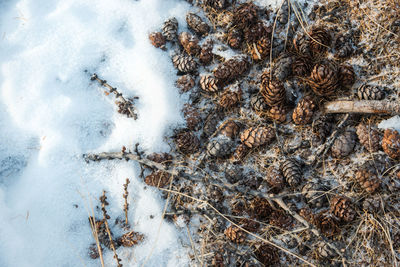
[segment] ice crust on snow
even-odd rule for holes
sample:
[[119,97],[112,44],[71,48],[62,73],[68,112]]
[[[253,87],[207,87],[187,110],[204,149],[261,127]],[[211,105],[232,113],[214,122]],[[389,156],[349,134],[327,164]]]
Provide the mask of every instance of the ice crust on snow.
[[[148,40],[148,33],[158,30],[164,20],[175,15],[182,26],[189,6],[186,2],[171,0],[116,1],[62,0],[13,0],[0,2],[0,138],[0,266],[99,266],[99,261],[90,259],[87,255],[87,247],[94,241],[87,219],[104,188],[107,192],[112,225],[116,216],[123,215],[122,186],[128,176],[132,180],[129,186],[130,220],[133,229],[146,235],[143,244],[134,248],[119,248],[118,253],[125,266],[187,266],[187,252],[178,239],[179,234],[174,226],[160,220],[164,202],[157,190],[146,187],[138,177],[140,170],[135,163],[114,161],[85,164],[81,156],[87,152],[118,151],[124,145],[131,150],[138,141],[146,151],[167,151],[169,147],[163,140],[163,136],[171,127],[183,121],[179,112],[182,102],[174,85],[175,74],[168,54],[151,46]],[[138,109],[139,119],[135,121],[117,113],[117,108],[112,97],[103,94],[104,89],[88,78],[93,71],[128,97],[139,96],[135,103]],[[105,250],[105,266],[115,265],[112,252]]]

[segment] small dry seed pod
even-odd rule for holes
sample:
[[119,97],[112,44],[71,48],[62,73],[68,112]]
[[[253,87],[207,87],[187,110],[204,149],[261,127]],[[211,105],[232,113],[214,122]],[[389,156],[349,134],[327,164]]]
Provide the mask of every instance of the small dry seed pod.
[[270,245],[266,244],[262,244],[255,248],[254,253],[258,261],[264,266],[280,266],[280,259],[279,254],[276,248]]
[[173,158],[170,154],[166,153],[153,153],[149,155],[148,154],[147,159],[148,159],[157,163],[164,164],[171,162]]
[[338,158],[342,158],[348,156],[353,150],[355,146],[355,133],[351,131],[347,130],[336,138],[331,148],[331,152],[333,157]]
[[186,16],[186,21],[190,29],[191,29],[195,32],[200,35],[204,35],[208,33],[210,29],[210,28],[207,23],[204,22],[201,17],[193,13],[188,13]]
[[238,123],[233,120],[229,120],[225,122],[224,122],[220,128],[219,133],[223,135],[232,139],[234,139],[237,135],[239,133],[240,127]]
[[300,208],[299,215],[302,217],[309,223],[314,223],[314,216],[315,216],[312,211],[309,207],[306,206],[301,209]]
[[195,81],[193,77],[191,75],[187,74],[182,76],[181,76],[177,79],[176,83],[176,87],[178,87],[182,93],[184,93],[188,91],[194,87],[195,85]]
[[212,75],[206,74],[207,75],[202,75],[200,78],[200,86],[202,89],[203,90],[207,92],[214,93],[218,91],[219,89],[218,84],[218,80],[214,77]]
[[280,80],[274,78],[270,79],[270,76],[268,72],[264,72],[261,77],[260,90],[261,95],[264,97],[266,103],[270,106],[280,106],[284,104],[285,102],[286,93],[285,88],[283,84]]
[[265,101],[264,97],[260,94],[257,93],[257,94],[252,95],[250,99],[250,104],[254,111],[259,112],[267,112],[268,108],[268,106],[266,102]]
[[354,220],[356,215],[356,214],[352,206],[352,202],[351,201],[348,197],[340,196],[336,195],[331,201],[330,205],[330,209],[331,213],[337,217],[340,220],[344,222],[349,222]]
[[196,108],[195,108],[188,104],[185,104],[183,110],[183,114],[186,122],[187,128],[194,131],[201,121],[201,118],[199,113]]
[[341,34],[336,38],[334,46],[336,51],[335,52],[335,57],[340,58],[345,58],[351,56],[351,55],[353,52],[353,47],[352,47],[350,39],[352,37]]
[[305,77],[309,75],[312,69],[312,59],[306,56],[297,56],[294,60],[291,66],[292,70],[292,74],[295,76],[301,77]]
[[234,226],[229,226],[224,232],[225,234],[228,238],[230,240],[234,243],[239,244],[244,242],[246,238],[246,236],[245,232]]
[[232,153],[233,147],[233,141],[229,138],[224,136],[219,136],[210,140],[207,146],[207,154],[209,157],[222,158],[226,157],[227,156]]
[[278,106],[273,106],[269,109],[267,114],[270,119],[277,122],[278,123],[282,123],[286,121],[286,119],[287,111],[285,106],[280,105]]
[[242,91],[239,85],[236,83],[225,90],[222,94],[220,99],[218,103],[222,108],[228,109],[234,106],[240,102],[241,100],[242,95]]
[[385,98],[385,93],[383,88],[381,87],[368,84],[364,84],[358,88],[357,96],[358,96],[360,100],[381,100]]
[[218,65],[214,70],[214,75],[218,80],[225,81],[229,81],[238,77],[242,75],[248,70],[249,66],[249,64],[246,58],[241,56],[237,56],[230,59]]
[[326,194],[327,190],[329,189],[325,186],[318,183],[311,182],[307,182],[303,187],[302,190],[302,194],[306,199],[309,206],[313,208],[322,208],[328,201]]
[[369,170],[365,169],[360,169],[362,170],[357,170],[355,174],[356,178],[356,179],[362,188],[368,193],[374,193],[380,186],[380,180],[375,174],[375,173]]
[[313,223],[321,232],[323,234],[327,237],[331,237],[336,235],[341,232],[340,231],[337,219],[335,218],[330,214],[324,211],[323,211],[313,216]]
[[257,147],[262,145],[269,144],[275,137],[275,133],[273,128],[260,126],[258,127],[251,127],[243,131],[241,135],[241,140],[243,144],[250,148]]
[[293,118],[294,123],[299,125],[303,125],[311,123],[316,105],[315,100],[310,96],[306,96],[300,100],[297,105],[293,112],[292,118]]
[[132,247],[135,245],[139,244],[144,238],[144,236],[137,232],[131,231],[124,234],[119,238],[118,237],[117,242],[118,244],[123,246],[124,247]]
[[315,253],[316,253],[318,258],[329,259],[333,258],[337,255],[333,249],[329,247],[329,246],[326,242],[322,241],[318,241],[315,245]]
[[176,19],[177,18],[171,18],[164,22],[162,29],[162,32],[166,40],[171,41],[177,38],[178,22]]
[[371,213],[374,213],[379,211],[381,207],[381,200],[379,196],[374,196],[376,197],[372,197],[366,198],[363,202],[362,207],[364,211],[367,211]]
[[330,96],[336,93],[339,86],[339,80],[338,69],[337,65],[333,62],[328,60],[325,60],[315,65],[311,73],[310,79],[307,81],[312,89],[317,95],[322,96]]
[[173,64],[176,69],[183,73],[191,73],[197,70],[197,64],[193,57],[186,55],[182,54],[178,54],[174,56],[173,55],[172,60]]
[[249,27],[251,25],[256,23],[258,18],[257,13],[258,9],[257,8],[252,2],[247,2],[249,3],[244,3],[235,8],[233,12],[234,13],[233,18],[233,25],[240,29],[244,29]]
[[230,29],[226,36],[226,41],[229,46],[234,49],[239,49],[241,46],[243,41],[242,32],[235,28],[231,28],[233,29]]
[[295,50],[299,55],[309,57],[311,56],[311,52],[310,43],[307,36],[304,34],[303,34],[296,36],[296,37],[293,41],[293,46]]
[[197,152],[200,146],[200,142],[199,140],[192,132],[188,131],[184,131],[178,134],[177,133],[175,140],[178,151],[179,151],[184,154],[192,154]]
[[384,151],[390,158],[395,159],[400,159],[400,134],[397,130],[391,129],[386,129],[384,133],[384,136],[382,142],[382,147]]
[[165,49],[166,40],[165,39],[161,32],[154,32],[149,34],[149,39],[154,47],[162,49]]
[[153,172],[149,175],[145,177],[145,183],[150,186],[161,188],[162,188],[169,184],[171,176],[167,173],[162,171],[155,171],[157,172]]
[[331,34],[326,28],[327,27],[315,27],[309,32],[310,38],[310,47],[311,51],[314,55],[319,54],[326,52],[328,48],[331,44],[332,39]]
[[243,144],[239,144],[236,148],[233,154],[230,159],[232,163],[237,163],[242,161],[249,151],[249,147]]
[[266,38],[270,38],[270,34],[272,33],[272,28],[267,26],[260,20],[259,19],[256,23],[248,27],[243,30],[244,38],[245,41],[249,44],[257,43],[257,41],[265,37]]
[[298,186],[301,183],[302,179],[301,165],[300,164],[295,158],[287,158],[286,160],[282,162],[280,168],[286,181],[289,186],[294,187]]
[[224,116],[222,112],[211,112],[206,118],[204,124],[203,131],[203,135],[207,137],[213,135],[217,129],[218,124],[224,119]]
[[379,151],[380,147],[381,136],[380,135],[378,130],[376,129],[371,129],[371,127],[366,125],[362,123],[361,123],[357,126],[356,131],[356,133],[360,142],[361,145],[367,149],[371,153]]
[[225,0],[203,0],[203,5],[214,8],[215,9],[222,9],[226,7],[229,3],[229,1]]
[[187,32],[182,32],[181,34],[180,32],[178,39],[180,43],[188,55],[195,56],[197,56],[200,52],[201,49],[198,43],[199,41],[196,37]]
[[285,180],[280,170],[279,169],[274,167],[275,166],[271,166],[267,169],[265,178],[264,178],[270,188],[271,192],[276,193],[278,193],[283,190],[285,184]]
[[251,56],[253,60],[263,60],[267,58],[268,57],[271,50],[271,42],[269,37],[262,36],[256,43],[253,43],[249,44],[249,53]]
[[339,76],[340,84],[345,87],[350,87],[354,84],[355,80],[355,75],[353,67],[351,65],[343,64],[339,66]]
[[205,65],[209,65],[212,62],[214,55],[212,52],[213,48],[213,43],[212,39],[207,39],[203,44],[201,47],[201,49],[199,57],[200,62]]

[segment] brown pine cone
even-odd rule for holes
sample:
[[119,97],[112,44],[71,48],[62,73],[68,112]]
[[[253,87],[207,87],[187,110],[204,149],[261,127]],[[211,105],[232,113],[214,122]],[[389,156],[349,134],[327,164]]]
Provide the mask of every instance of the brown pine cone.
[[171,176],[167,173],[162,171],[156,171],[154,172],[153,172],[149,175],[145,177],[145,183],[150,186],[162,188],[169,184]]
[[212,39],[207,39],[203,44],[201,47],[201,49],[199,57],[200,62],[205,65],[209,65],[212,62],[214,54],[212,53],[213,47],[213,43]]
[[239,144],[235,150],[233,154],[230,159],[233,163],[236,163],[242,161],[247,154],[249,150],[249,149],[246,145],[242,144]]
[[390,158],[395,159],[400,159],[400,134],[397,130],[391,129],[386,129],[384,133],[384,136],[382,142],[382,147],[384,151]]
[[230,47],[234,49],[238,49],[241,47],[243,40],[242,34],[238,29],[234,28],[231,28],[227,34],[226,39],[227,43]]
[[326,52],[328,48],[331,44],[332,39],[330,33],[326,28],[322,27],[315,27],[309,32],[310,38],[310,47],[311,51],[314,55]]
[[270,188],[271,192],[276,193],[278,193],[283,190],[285,184],[285,180],[279,169],[274,167],[275,166],[271,166],[267,169],[265,178],[264,178]]
[[276,248],[270,245],[266,244],[261,244],[254,252],[254,253],[258,261],[264,266],[279,266],[280,260],[280,258],[278,252]]
[[241,218],[238,223],[242,228],[246,230],[254,233],[255,231],[256,233],[260,226],[260,225],[261,224],[256,221],[251,219],[245,218]]
[[293,41],[293,46],[295,50],[299,55],[307,57],[311,56],[311,52],[310,43],[307,36],[304,34],[300,34],[302,35],[298,35]]
[[259,112],[267,112],[268,106],[266,102],[265,101],[264,97],[260,94],[255,94],[251,96],[250,100],[250,104],[254,111]]
[[171,162],[173,158],[170,154],[166,153],[153,153],[149,155],[148,154],[147,159],[148,159],[157,163],[163,164]]
[[330,214],[323,211],[318,214],[314,216],[313,223],[321,232],[323,234],[327,237],[331,237],[336,235],[340,233],[340,229],[338,225],[338,221],[331,215]]
[[202,75],[200,78],[200,86],[203,90],[207,92],[214,93],[218,91],[219,89],[218,84],[218,80],[211,75],[207,74],[206,75]]
[[379,178],[375,175],[375,173],[366,169],[360,169],[362,170],[358,170],[355,175],[358,182],[364,190],[368,193],[372,193],[376,191],[380,186],[380,182]]
[[197,67],[197,64],[193,57],[187,55],[181,54],[176,54],[178,55],[173,56],[172,61],[175,68],[184,73],[190,73],[196,71]]
[[[100,244],[108,248],[109,249],[111,249],[111,244],[110,237],[107,230],[106,226],[104,222],[104,218],[103,220],[94,219],[93,217],[89,217],[89,222],[91,225],[91,227],[93,222],[97,234],[97,238],[98,238]],[[112,241],[113,240],[114,240],[112,231],[109,229],[110,231]]]
[[353,67],[351,65],[343,64],[339,66],[339,76],[340,84],[345,87],[350,87],[354,84],[355,80],[355,75]]
[[246,237],[246,236],[245,232],[234,226],[229,226],[224,232],[225,235],[233,242],[237,244],[243,243],[245,241]]
[[149,34],[149,39],[154,47],[163,49],[164,51],[165,47],[166,41],[164,37],[161,32],[154,32]]
[[203,5],[217,9],[222,9],[226,7],[229,3],[227,0],[203,0]]
[[289,186],[294,187],[298,186],[301,183],[302,179],[302,173],[300,163],[295,159],[293,158],[289,158],[282,162],[280,168],[286,181]]
[[220,121],[224,119],[224,114],[221,112],[210,112],[212,113],[208,114],[205,120],[203,130],[203,136],[207,137],[213,135],[217,129],[217,127],[220,122]]
[[353,150],[355,146],[355,136],[354,132],[350,131],[346,131],[337,137],[332,146],[331,149],[332,156],[336,158],[342,158],[348,156]]
[[244,29],[257,22],[258,17],[257,14],[257,7],[251,2],[247,2],[249,3],[244,3],[235,8],[233,12],[233,25],[240,29]]
[[183,114],[186,122],[187,128],[191,130],[195,130],[198,125],[201,121],[201,118],[199,113],[196,108],[195,108],[188,104],[185,104],[183,110]]
[[265,72],[266,73],[263,73],[261,77],[260,92],[264,98],[267,104],[271,106],[277,106],[284,105],[285,101],[286,93],[285,88],[282,82],[279,80],[272,78],[271,80],[269,73]]
[[243,74],[248,70],[249,66],[249,64],[246,58],[242,57],[234,57],[218,65],[214,71],[214,75],[218,80],[227,81],[234,79]]
[[313,69],[311,73],[310,80],[308,81],[312,89],[317,95],[322,96],[329,96],[335,93],[339,86],[339,81],[338,68],[334,62],[326,60],[316,64]]
[[181,76],[177,79],[176,84],[176,85],[180,90],[183,93],[187,92],[195,86],[195,81],[193,77],[191,75],[187,74],[182,76]]
[[198,43],[199,42],[198,38],[194,36],[187,32],[183,32],[179,34],[178,39],[180,43],[188,55],[195,56],[196,56],[199,54],[201,49]]
[[137,232],[131,231],[124,234],[119,238],[118,237],[117,242],[118,244],[123,246],[124,247],[131,247],[138,244],[139,243],[144,239],[144,236]]
[[301,216],[309,223],[314,223],[314,215],[312,211],[309,207],[305,207],[301,209],[300,208],[299,215]]
[[282,123],[286,121],[287,110],[286,110],[285,106],[284,106],[278,105],[280,106],[275,106],[271,107],[268,111],[268,117],[272,120],[276,121],[278,123]]
[[270,217],[273,210],[273,209],[271,205],[266,198],[258,198],[258,197],[253,199],[250,203],[248,210],[250,216],[255,218],[258,220],[262,221],[269,220]]
[[234,85],[225,90],[222,94],[220,99],[218,103],[220,107],[227,109],[232,107],[239,103],[241,100],[242,95],[242,91],[239,85]]
[[315,108],[316,108],[316,104],[313,98],[309,96],[306,96],[300,100],[297,105],[293,112],[293,113],[292,117],[295,124],[302,125],[308,124],[312,122],[312,120]]
[[308,205],[313,208],[320,208],[324,206],[327,202],[328,200],[326,194],[326,193],[329,189],[325,186],[319,183],[309,182],[302,187],[302,188],[301,192],[307,201]]
[[195,32],[200,35],[204,35],[208,33],[210,29],[209,25],[202,20],[199,16],[193,13],[188,13],[186,16],[186,21],[190,29],[191,29]]
[[99,258],[100,255],[99,252],[97,245],[94,243],[93,243],[89,246],[88,250],[88,254],[91,259],[95,259]]
[[312,59],[306,56],[297,56],[293,62],[291,68],[292,66],[292,74],[295,76],[301,77],[305,77],[309,75],[311,71],[312,67]]
[[251,127],[242,132],[241,136],[241,140],[243,144],[250,148],[251,148],[263,145],[268,144],[275,138],[275,133],[273,128],[260,126],[258,127]]
[[198,138],[191,132],[187,131],[180,132],[182,133],[177,134],[175,141],[177,146],[178,151],[179,151],[184,154],[192,154],[198,151],[198,150],[200,146],[200,142]]
[[220,128],[220,134],[221,134],[232,139],[234,139],[237,135],[239,133],[240,127],[238,123],[233,120],[229,120],[225,122],[224,122],[222,126]]
[[249,44],[255,43],[263,37],[268,38],[272,32],[272,28],[268,27],[265,26],[263,22],[259,20],[254,24],[244,29],[243,32],[245,41]]
[[382,87],[372,85],[368,84],[365,84],[358,88],[357,96],[358,94],[359,99],[364,100],[381,100],[385,98],[385,93]]
[[162,29],[162,32],[166,40],[171,41],[175,39],[176,39],[177,35],[178,25],[178,21],[175,19],[177,18],[171,18],[164,22]]
[[233,146],[233,143],[231,139],[227,137],[223,136],[212,139],[207,145],[207,154],[209,157],[222,158],[223,158],[231,154]]
[[381,138],[378,130],[376,129],[372,129],[368,126],[362,123],[361,123],[357,126],[356,131],[357,135],[359,140],[360,140],[361,145],[365,147],[371,153],[379,151],[380,147],[380,142]]
[[316,145],[322,144],[331,132],[332,128],[332,122],[330,117],[326,116],[322,116],[313,122],[312,128],[313,136],[313,142]]
[[334,46],[336,51],[335,52],[335,57],[342,58],[350,57],[353,52],[353,50],[350,39],[351,38],[350,36],[346,36],[342,34],[341,34],[336,38]]
[[270,224],[280,228],[287,229],[288,229],[291,224],[292,224],[292,220],[291,218],[285,211],[281,210],[273,210],[270,217]]
[[271,42],[269,37],[263,36],[255,43],[253,43],[249,44],[250,50],[250,54],[253,60],[263,60],[268,57],[271,47]]
[[331,200],[330,209],[331,213],[337,217],[340,220],[344,222],[349,222],[355,219],[356,214],[352,206],[352,203],[350,199],[346,197],[337,195]]

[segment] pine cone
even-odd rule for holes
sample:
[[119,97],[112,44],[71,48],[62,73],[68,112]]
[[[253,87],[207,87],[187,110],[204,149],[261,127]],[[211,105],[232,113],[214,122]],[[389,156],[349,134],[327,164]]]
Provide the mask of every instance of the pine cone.
[[354,84],[355,80],[355,75],[353,67],[351,65],[347,65],[343,64],[344,65],[340,65],[339,70],[339,76],[340,84],[345,87],[350,87]]
[[292,223],[292,219],[291,218],[285,211],[281,210],[273,210],[271,214],[270,223],[270,224],[283,229],[288,229]]
[[244,232],[238,228],[234,226],[231,226],[227,228],[224,233],[231,241],[237,244],[243,243],[245,240],[246,236],[245,232]]
[[270,27],[265,26],[263,22],[261,21],[257,21],[257,22],[249,27],[248,27],[243,30],[244,36],[244,38],[248,44],[257,43],[261,38],[271,39],[270,36],[272,32],[272,28]]
[[305,77],[309,75],[311,71],[312,67],[312,62],[311,58],[304,56],[297,56],[293,62],[291,68],[292,66],[292,74],[295,76],[301,77]]
[[379,212],[379,211],[381,207],[381,200],[379,196],[375,196],[375,197],[366,198],[363,202],[362,206],[363,210],[368,212],[371,213],[375,213]]
[[223,137],[218,137],[211,140],[210,141],[207,146],[207,155],[211,157],[222,158],[226,157],[227,155],[231,154],[233,146],[232,140],[228,137],[222,136]]
[[352,206],[351,200],[349,198],[342,196],[335,196],[331,201],[331,210],[330,208],[331,213],[344,222],[348,222],[353,221],[356,215],[354,210]]
[[292,74],[292,66],[291,68],[294,59],[292,54],[288,53],[289,52],[284,52],[277,58],[274,65],[273,64],[272,72],[272,76],[273,78],[278,80],[283,81],[287,80]]
[[303,34],[299,35],[293,40],[293,46],[299,55],[308,57],[311,56],[310,43],[307,36]]
[[251,2],[247,3],[244,3],[235,8],[236,9],[232,12],[234,13],[233,20],[233,25],[240,29],[244,29],[257,22],[258,17],[257,14],[257,7]]
[[153,172],[149,175],[145,177],[145,183],[150,186],[161,188],[162,188],[169,184],[171,176],[167,173],[162,171],[157,171]]
[[317,254],[317,258],[328,259],[330,259],[336,256],[338,256],[337,255],[334,250],[331,249],[327,243],[323,241],[320,241],[315,243],[315,253]]
[[278,252],[276,248],[272,246],[267,244],[263,244],[258,247],[254,252],[258,261],[265,266],[273,266],[278,265],[279,267],[280,260]]
[[307,201],[308,204],[313,208],[320,208],[324,206],[327,202],[328,200],[326,194],[328,190],[328,188],[318,183],[308,182],[303,187],[301,192]]
[[239,145],[238,145],[230,159],[233,163],[236,163],[242,161],[247,154],[249,150],[249,149],[246,145],[242,144],[241,144]]
[[194,87],[195,85],[195,81],[191,75],[187,74],[182,76],[181,76],[177,79],[176,84],[176,86],[180,89],[182,93],[184,93],[188,91]]
[[238,49],[240,48],[243,41],[242,33],[237,29],[236,28],[232,28],[227,34],[226,39],[227,37],[227,42],[230,47],[234,49]]
[[229,2],[226,0],[203,0],[203,4],[206,6],[207,6],[217,9],[221,9],[225,8],[228,4]]
[[224,117],[223,113],[221,112],[213,112],[208,115],[205,121],[203,129],[203,135],[207,137],[213,135],[217,128],[217,126]]
[[271,42],[269,37],[262,36],[256,43],[253,43],[249,44],[250,48],[250,54],[253,60],[263,60],[268,57],[271,47]]
[[302,217],[309,223],[314,223],[315,219],[314,220],[314,215],[312,211],[309,207],[305,206],[307,207],[305,207],[301,209],[300,208],[299,215]]
[[154,32],[149,34],[149,39],[154,47],[163,49],[164,51],[165,47],[166,41],[164,37],[161,32]]
[[360,100],[381,100],[385,98],[385,93],[382,87],[372,85],[368,84],[364,84],[364,85],[358,88],[358,90],[357,94]]
[[281,164],[280,168],[286,180],[287,184],[289,184],[289,186],[294,187],[298,186],[301,182],[302,178],[302,173],[300,164],[296,159],[292,158],[288,158]]
[[322,116],[313,122],[312,129],[313,134],[314,134],[313,138],[313,142],[317,145],[322,144],[331,132],[332,128],[332,123],[331,118],[326,116]]
[[98,249],[97,245],[94,243],[90,245],[88,249],[88,254],[91,259],[95,259],[99,258],[100,255]]
[[348,156],[353,150],[355,146],[355,136],[354,132],[350,131],[346,131],[337,137],[332,146],[331,149],[332,156],[336,158],[342,158]]
[[251,232],[257,232],[261,224],[254,220],[245,218],[243,218],[239,220],[238,224],[244,229]]
[[353,49],[350,40],[350,36],[346,36],[342,34],[341,34],[336,38],[334,48],[335,46],[336,53],[335,51],[335,56],[339,58],[345,58],[351,56],[352,52],[353,54]]
[[169,163],[171,162],[173,158],[170,154],[166,153],[153,153],[149,155],[148,154],[147,159],[148,159],[157,163],[164,164]]
[[213,47],[213,43],[212,39],[207,39],[203,44],[201,47],[201,50],[199,58],[200,62],[205,65],[209,65],[212,62],[214,54],[212,53]]
[[260,221],[270,220],[269,219],[273,210],[272,206],[271,205],[266,198],[258,198],[258,197],[253,199],[250,203],[250,207],[248,208],[249,212],[248,210],[250,216],[255,218]]
[[179,34],[178,39],[180,43],[188,55],[195,56],[197,56],[200,52],[201,49],[198,43],[199,41],[196,37],[187,32],[183,32]]
[[249,66],[249,64],[247,60],[243,57],[234,57],[218,65],[216,69],[214,69],[214,76],[219,80],[228,81],[234,79],[243,74],[248,70]]
[[384,151],[390,158],[395,159],[400,159],[400,133],[396,130],[390,129],[386,129],[384,133],[384,136],[382,142],[382,147]]
[[316,108],[316,104],[313,98],[309,96],[306,96],[300,100],[297,105],[293,112],[292,118],[293,118],[294,123],[300,125],[304,125],[312,122],[312,120],[315,108]]
[[186,154],[192,154],[198,151],[198,150],[200,146],[200,142],[198,138],[191,132],[187,131],[186,131],[179,133],[176,137],[176,142],[177,148],[181,153]]
[[358,182],[364,190],[368,193],[372,193],[376,191],[380,186],[380,181],[378,177],[373,172],[366,169],[360,169],[362,170],[358,170],[355,175]]
[[162,29],[162,32],[166,40],[171,41],[175,39],[176,39],[177,35],[178,25],[178,21],[175,19],[177,18],[171,18],[164,22]]
[[203,74],[200,78],[200,86],[203,90],[207,92],[214,93],[218,91],[219,89],[218,84],[218,80],[212,76],[208,74],[204,75]]
[[321,212],[315,216],[314,215],[313,224],[327,237],[331,237],[336,235],[341,232],[338,226],[338,221],[333,217],[329,214],[323,211]]
[[175,68],[184,73],[190,73],[196,71],[197,67],[197,64],[193,57],[182,54],[178,54],[174,56],[173,55],[172,61]]
[[[109,249],[111,249],[111,243],[109,235],[105,225],[104,220],[100,220],[96,219],[96,221],[93,217],[89,217],[89,221],[94,223],[96,230],[98,237],[97,235],[100,244],[108,248]],[[111,239],[113,239],[113,234],[110,228]]]
[[207,23],[206,23],[197,15],[193,13],[188,13],[186,16],[186,21],[190,29],[191,29],[195,32],[200,35],[204,35],[208,33],[210,29],[210,28]]
[[225,122],[220,129],[220,134],[221,134],[232,139],[234,139],[237,135],[239,133],[240,127],[238,123],[233,120],[229,120]]
[[271,107],[268,111],[268,117],[273,120],[277,122],[278,123],[282,123],[286,121],[286,116],[287,112],[285,107],[280,105],[281,106],[275,106]]
[[139,243],[143,240],[144,236],[137,232],[131,231],[124,234],[118,239],[117,238],[117,243],[123,246],[124,247],[131,247],[138,244]]
[[242,95],[242,91],[238,84],[236,84],[225,90],[222,94],[218,104],[222,107],[226,109],[230,108],[234,106],[240,102],[241,100]]
[[264,127],[260,126],[258,127],[251,127],[242,132],[241,136],[241,140],[243,144],[250,148],[251,148],[263,145],[268,144],[275,138],[275,133],[273,129],[269,127]]
[[331,44],[331,39],[332,41],[331,35],[327,29],[323,27],[314,27],[309,33],[310,37],[310,48],[312,52],[314,55],[322,53],[326,51],[327,49]]
[[201,121],[201,118],[199,113],[196,108],[195,108],[188,104],[185,104],[183,110],[183,114],[186,122],[187,128],[191,130],[195,130],[198,125]]
[[368,126],[362,123],[357,126],[356,131],[358,138],[359,139],[361,144],[371,153],[379,151],[380,145],[380,135],[378,130],[376,129],[372,129]]
[[285,103],[285,99],[286,93],[285,88],[282,82],[276,79],[270,79],[269,74],[269,73],[264,72],[261,77],[260,92],[263,96],[267,104],[271,106],[279,106],[284,104]]
[[276,193],[278,193],[283,190],[285,184],[285,180],[282,174],[281,175],[281,171],[273,166],[271,166],[267,169],[266,174],[267,172],[265,179],[267,183],[270,188],[271,192]]
[[334,62],[326,60],[315,65],[311,74],[309,82],[311,87],[316,94],[320,96],[329,96],[334,94],[338,88],[339,84],[338,68]]
[[250,99],[250,104],[254,111],[255,110],[257,112],[266,112],[268,108],[268,106],[266,102],[265,101],[264,97],[260,94],[254,94]]

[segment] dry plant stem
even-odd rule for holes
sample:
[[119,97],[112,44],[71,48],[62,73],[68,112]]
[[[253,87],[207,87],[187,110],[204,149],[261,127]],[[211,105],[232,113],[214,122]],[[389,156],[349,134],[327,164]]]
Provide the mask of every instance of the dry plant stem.
[[127,187],[128,189],[128,183],[129,185],[130,181],[127,177],[126,182],[124,185],[124,195],[123,195],[125,203],[124,204],[125,220],[125,225],[127,226],[129,225],[128,220],[128,211],[129,205],[127,200],[128,198],[129,193]]
[[88,218],[90,219],[89,220],[92,231],[93,236],[95,240],[96,244],[99,253],[100,263],[101,261],[101,266],[103,267],[105,266],[104,263],[103,255],[100,243],[98,236],[98,234],[96,226],[96,221],[94,215],[94,210],[93,212],[93,216]]
[[324,113],[356,113],[371,114],[394,115],[400,115],[400,103],[392,101],[367,100],[366,100],[358,100],[354,101],[334,101],[328,102],[324,104]]
[[137,113],[136,109],[132,106],[132,109],[129,105],[131,102],[125,99],[122,94],[118,92],[116,88],[114,88],[108,84],[106,80],[102,80],[99,78],[98,77],[96,73],[95,73],[91,76],[91,80],[95,80],[99,82],[102,86],[106,87],[109,91],[109,93],[114,93],[115,95],[115,97],[128,106],[128,108],[130,114],[132,118],[137,119]]

